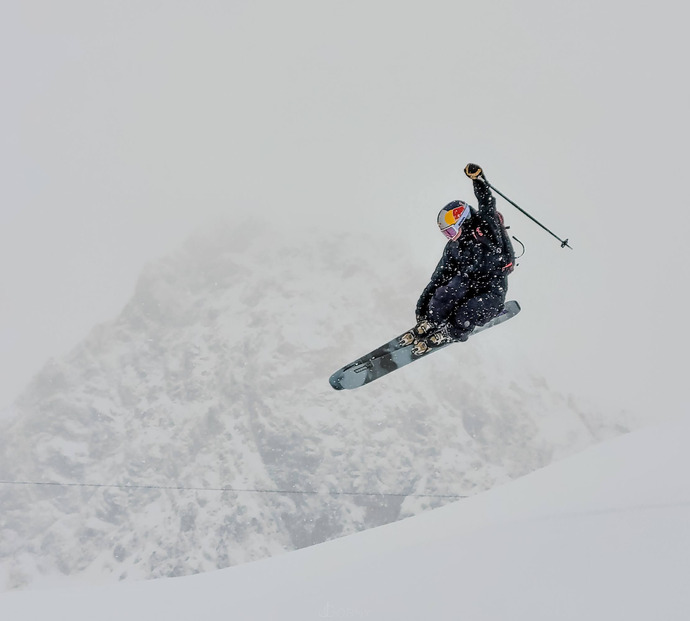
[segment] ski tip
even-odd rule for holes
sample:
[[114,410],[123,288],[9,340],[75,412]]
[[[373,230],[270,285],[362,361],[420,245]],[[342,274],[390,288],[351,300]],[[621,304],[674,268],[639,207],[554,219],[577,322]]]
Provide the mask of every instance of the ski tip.
[[338,373],[334,374],[329,378],[329,382],[332,387],[336,390],[341,390],[344,388],[341,384],[339,375],[337,374]]

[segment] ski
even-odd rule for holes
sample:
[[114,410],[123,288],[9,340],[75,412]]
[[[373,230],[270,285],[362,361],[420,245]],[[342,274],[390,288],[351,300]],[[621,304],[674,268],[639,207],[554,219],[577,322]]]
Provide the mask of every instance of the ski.
[[[357,388],[370,383],[402,367],[427,356],[452,344],[448,343],[433,348],[427,353],[417,357],[411,352],[415,344],[403,345],[399,341],[407,331],[387,343],[338,370],[329,379],[331,385],[335,390],[352,389]],[[471,336],[504,322],[518,314],[521,309],[517,301],[512,300],[505,303],[503,311],[497,316],[485,324],[477,327],[471,332]]]

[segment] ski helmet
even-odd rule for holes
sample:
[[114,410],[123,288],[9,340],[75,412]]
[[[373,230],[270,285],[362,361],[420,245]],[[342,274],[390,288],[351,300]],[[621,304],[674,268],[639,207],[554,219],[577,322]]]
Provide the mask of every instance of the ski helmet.
[[460,232],[462,223],[471,215],[471,206],[463,201],[458,200],[450,203],[443,208],[439,213],[437,219],[437,223],[441,231],[447,239],[451,240],[457,236]]

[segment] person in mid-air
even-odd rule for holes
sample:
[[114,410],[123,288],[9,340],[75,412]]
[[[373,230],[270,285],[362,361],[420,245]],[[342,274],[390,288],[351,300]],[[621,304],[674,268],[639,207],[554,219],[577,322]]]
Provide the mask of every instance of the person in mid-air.
[[496,317],[503,309],[508,286],[507,278],[514,268],[515,254],[501,214],[496,211],[495,201],[481,167],[470,163],[465,168],[466,175],[473,180],[474,192],[479,204],[478,211],[463,201],[457,200],[446,205],[438,214],[437,222],[441,231],[448,240],[441,259],[417,304],[416,313],[417,325],[400,339],[403,345],[415,343],[413,354],[419,356],[444,343],[466,340],[473,329]]

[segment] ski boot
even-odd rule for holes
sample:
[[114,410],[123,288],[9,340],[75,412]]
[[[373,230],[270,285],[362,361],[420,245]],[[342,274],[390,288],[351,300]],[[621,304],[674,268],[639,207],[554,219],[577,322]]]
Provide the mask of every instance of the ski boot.
[[429,321],[423,318],[413,329],[402,335],[399,342],[402,346],[406,346],[410,345],[434,329],[435,326]]
[[412,349],[412,354],[416,356],[420,356],[429,352],[432,348],[440,346],[444,344],[453,342],[455,339],[450,336],[448,324],[443,324],[425,339],[419,340]]

